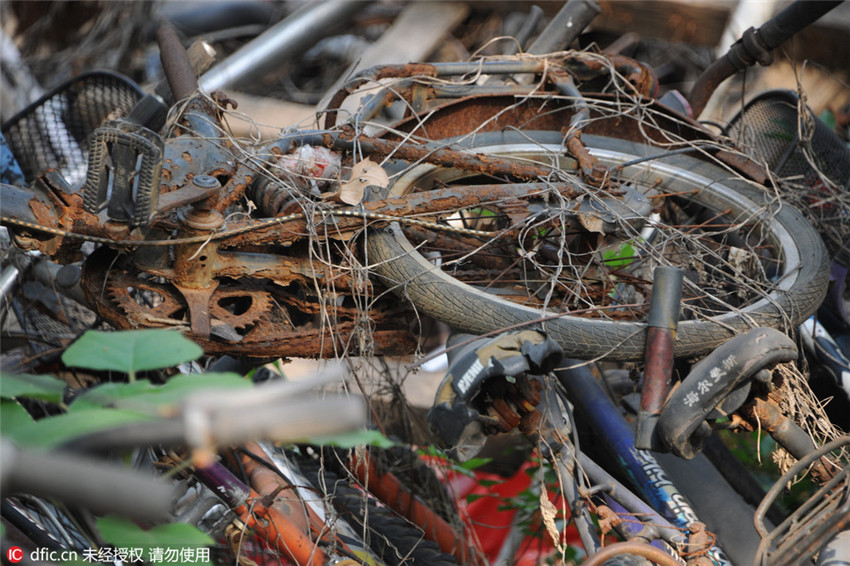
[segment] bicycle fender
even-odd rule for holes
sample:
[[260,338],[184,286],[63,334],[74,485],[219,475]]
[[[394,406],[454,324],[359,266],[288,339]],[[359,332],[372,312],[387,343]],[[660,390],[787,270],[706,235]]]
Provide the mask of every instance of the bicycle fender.
[[724,401],[739,388],[746,386],[763,371],[783,362],[791,361],[797,357],[797,349],[793,340],[779,331],[769,328],[758,328],[730,339],[696,364],[687,376],[669,397],[658,420],[658,430],[661,438],[677,456],[691,460],[703,447],[712,430],[705,419],[716,408],[721,407]]

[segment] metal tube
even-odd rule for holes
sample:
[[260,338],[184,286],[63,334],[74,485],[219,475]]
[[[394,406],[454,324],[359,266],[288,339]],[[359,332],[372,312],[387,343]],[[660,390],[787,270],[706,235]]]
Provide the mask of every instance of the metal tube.
[[197,89],[198,83],[186,50],[182,45],[175,29],[172,25],[166,24],[157,29],[157,40],[160,50],[160,57],[171,92],[175,102],[188,98]]
[[531,37],[536,29],[544,14],[542,9],[536,5],[532,5],[527,16],[520,29],[516,32],[515,37],[516,42],[509,42],[502,54],[505,55],[514,55],[524,46]]
[[543,54],[562,50],[571,44],[601,11],[598,0],[569,0],[550,22],[539,36],[528,49],[529,54]]
[[814,22],[831,10],[841,4],[844,0],[796,0],[759,28],[758,33],[766,49],[771,50],[775,48],[798,32]]
[[[2,273],[0,275],[0,300],[5,304],[6,297],[14,287],[19,271],[16,267],[10,265],[3,269]],[[3,308],[1,304],[0,308]]]
[[326,0],[309,4],[272,27],[211,69],[201,77],[199,83],[202,90],[210,92],[258,77],[278,66],[285,60],[299,53],[332,31],[335,25],[344,21],[364,7],[365,3],[346,0]]
[[[587,366],[578,361],[565,358],[561,364],[578,366],[567,369],[556,370],[555,375],[567,391],[568,396],[610,453],[616,454],[617,461],[633,485],[662,516],[678,527],[685,528],[698,519],[694,510],[684,496],[667,477],[665,473],[650,452],[637,450],[634,445],[634,433],[625,418],[615,406]],[[712,547],[709,552],[717,564],[725,566],[731,564],[717,547]]]
[[636,448],[663,451],[664,447],[655,430],[658,419],[670,389],[674,357],[673,350],[679,315],[683,278],[683,272],[678,268],[666,266],[659,266],[654,269],[652,295],[647,324],[648,329],[647,334],[644,378],[641,393],[641,401],[636,425],[635,442]]
[[756,63],[770,64],[770,51],[819,18],[841,3],[844,0],[810,1],[797,0],[756,30],[751,28],[744,32],[742,39],[733,44],[729,51],[705,70],[695,83],[688,97],[688,101],[695,119],[701,114],[712,94],[721,82],[741,70]]
[[[640,527],[640,532],[649,537],[658,536],[665,540],[674,544],[681,539],[681,531],[660,515],[651,507],[627,488],[584,453],[579,453],[577,457],[579,465],[587,475],[593,485],[602,485],[606,489],[603,493],[609,497],[616,505],[635,515],[639,515],[644,523]],[[614,506],[609,504],[614,510],[620,512]]]
[[[634,445],[634,433],[626,420],[615,407],[604,390],[586,366],[580,366],[564,370],[556,370],[556,376],[564,386],[570,399],[597,433],[608,450],[618,455],[618,460],[628,472],[634,486],[640,490],[654,508],[658,509],[661,515],[679,527],[686,527],[691,521],[681,514],[670,493],[659,487],[652,475],[661,470],[655,461],[648,462],[649,454],[639,452]],[[574,360],[564,360],[564,364],[578,363]]]

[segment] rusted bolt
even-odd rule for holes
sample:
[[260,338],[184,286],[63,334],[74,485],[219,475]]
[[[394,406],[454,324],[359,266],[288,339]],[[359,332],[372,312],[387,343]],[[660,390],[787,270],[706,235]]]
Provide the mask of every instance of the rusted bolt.
[[195,175],[192,180],[192,183],[196,186],[200,188],[208,189],[212,189],[220,187],[219,181],[214,177],[210,175]]
[[699,554],[705,551],[709,544],[709,538],[705,523],[698,522],[693,522],[688,525],[688,553]]

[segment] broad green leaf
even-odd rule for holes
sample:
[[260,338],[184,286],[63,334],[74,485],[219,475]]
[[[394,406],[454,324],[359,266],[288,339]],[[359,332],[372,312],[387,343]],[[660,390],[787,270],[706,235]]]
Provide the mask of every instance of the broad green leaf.
[[63,353],[62,361],[69,366],[95,370],[105,370],[118,371],[131,374],[141,371],[167,368],[196,359],[203,354],[203,350],[196,344],[176,331],[153,329],[108,332],[89,330]]
[[50,449],[58,446],[72,439],[91,433],[145,420],[152,420],[152,417],[135,412],[115,409],[98,408],[59,415],[54,417],[44,418],[29,424],[20,426],[10,432],[9,437],[21,446]]
[[115,407],[120,400],[142,395],[156,387],[147,380],[140,380],[130,383],[115,382],[98,384],[84,391],[74,398],[68,408],[69,412],[105,407]]
[[19,403],[13,400],[3,399],[0,402],[0,433],[8,436],[18,429],[34,422],[33,418],[29,414]]
[[14,374],[4,373],[0,376],[0,397],[7,399],[17,397],[26,397],[39,400],[57,403],[62,401],[64,391],[67,384],[55,377],[44,375]]
[[234,373],[209,373],[201,374],[176,375],[162,385],[154,385],[145,379],[130,383],[110,383],[97,386],[85,392],[76,398],[69,408],[70,412],[91,409],[97,407],[112,407],[141,412],[154,415],[172,416],[182,401],[189,395],[201,391],[250,388],[253,383]]
[[619,248],[615,250],[609,250],[603,253],[603,260],[606,266],[616,268],[618,268],[626,266],[633,262],[637,256],[634,248],[631,243],[626,242]]
[[97,527],[105,540],[119,549],[142,549],[145,561],[151,563],[168,561],[181,564],[211,564],[207,547],[216,543],[213,539],[193,525],[184,523],[176,523],[161,525],[145,530],[131,521],[110,516],[96,519]]
[[392,448],[396,443],[389,439],[377,430],[360,430],[340,434],[311,437],[304,441],[310,444],[328,446],[333,446],[343,448],[351,448],[363,445],[369,445],[381,448]]

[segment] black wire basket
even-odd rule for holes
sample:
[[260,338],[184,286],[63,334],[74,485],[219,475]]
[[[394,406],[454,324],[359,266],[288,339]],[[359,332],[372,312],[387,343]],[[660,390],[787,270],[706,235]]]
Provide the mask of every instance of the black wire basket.
[[28,183],[49,169],[56,169],[71,186],[80,186],[86,176],[88,156],[88,141],[90,134],[106,120],[126,116],[144,94],[138,85],[122,75],[106,71],[97,71],[80,75],[52,90],[2,125],[2,132],[11,151],[18,163]]

